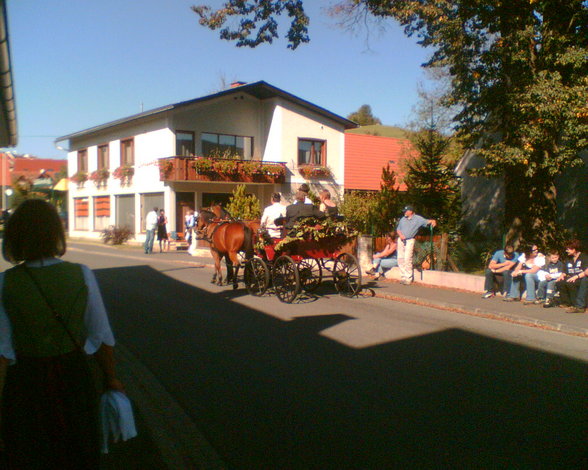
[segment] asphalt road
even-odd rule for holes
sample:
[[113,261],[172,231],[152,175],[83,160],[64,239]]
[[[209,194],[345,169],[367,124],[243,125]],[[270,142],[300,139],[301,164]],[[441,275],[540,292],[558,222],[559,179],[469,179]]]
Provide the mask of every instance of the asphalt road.
[[211,269],[186,262],[166,261],[165,255],[144,256],[141,252],[73,244],[66,258],[88,264],[97,274],[117,339],[156,380],[213,447],[227,467],[236,469],[417,468],[583,468],[586,462],[588,339],[375,298],[342,299],[326,282],[319,298],[292,305],[281,304],[275,297],[253,298],[244,291],[210,285]]

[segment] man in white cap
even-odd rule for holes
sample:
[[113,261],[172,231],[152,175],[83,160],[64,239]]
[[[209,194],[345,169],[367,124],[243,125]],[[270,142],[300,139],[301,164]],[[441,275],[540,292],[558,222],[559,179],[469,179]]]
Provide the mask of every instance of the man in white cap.
[[410,285],[413,279],[413,255],[415,239],[414,238],[420,228],[430,225],[435,228],[437,222],[432,219],[426,219],[420,215],[416,215],[412,206],[408,205],[403,208],[404,215],[400,220],[397,226],[396,231],[398,235],[397,245],[398,263],[401,275],[401,284]]

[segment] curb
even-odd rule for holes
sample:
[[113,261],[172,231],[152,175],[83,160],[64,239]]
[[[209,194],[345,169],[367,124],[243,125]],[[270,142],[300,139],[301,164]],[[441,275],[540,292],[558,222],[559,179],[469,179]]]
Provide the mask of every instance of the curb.
[[424,298],[393,294],[385,294],[374,292],[374,297],[380,298],[423,306],[442,310],[455,312],[485,318],[506,321],[525,326],[537,327],[548,330],[555,331],[575,336],[588,337],[588,329],[550,321],[536,319],[519,315],[493,311],[480,308],[473,308],[458,304],[443,302],[435,302]]

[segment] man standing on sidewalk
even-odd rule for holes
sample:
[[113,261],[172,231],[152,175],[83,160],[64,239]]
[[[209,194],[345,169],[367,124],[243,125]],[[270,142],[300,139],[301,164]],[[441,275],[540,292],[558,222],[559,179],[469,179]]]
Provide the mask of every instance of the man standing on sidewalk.
[[146,235],[144,247],[145,254],[150,254],[152,253],[156,229],[158,224],[158,208],[154,207],[152,211],[147,214],[145,224],[146,231]]
[[403,210],[405,215],[400,219],[396,229],[398,236],[398,245],[397,249],[398,257],[398,263],[401,274],[401,284],[410,285],[413,279],[413,256],[415,237],[419,229],[428,225],[436,227],[436,221],[432,219],[426,219],[420,215],[416,215],[412,206],[406,205]]

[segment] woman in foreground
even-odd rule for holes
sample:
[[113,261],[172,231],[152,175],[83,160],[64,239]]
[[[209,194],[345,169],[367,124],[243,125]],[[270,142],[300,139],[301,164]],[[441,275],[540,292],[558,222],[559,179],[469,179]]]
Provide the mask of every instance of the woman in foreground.
[[113,353],[114,339],[94,274],[88,267],[59,260],[66,252],[65,235],[61,221],[54,207],[43,200],[34,199],[23,202],[7,222],[2,250],[4,258],[17,266],[0,274],[0,360],[1,432],[9,467],[16,469],[98,469],[100,456],[98,418],[98,395],[86,355],[94,355],[103,373],[105,388],[123,391],[123,386],[115,375]]

